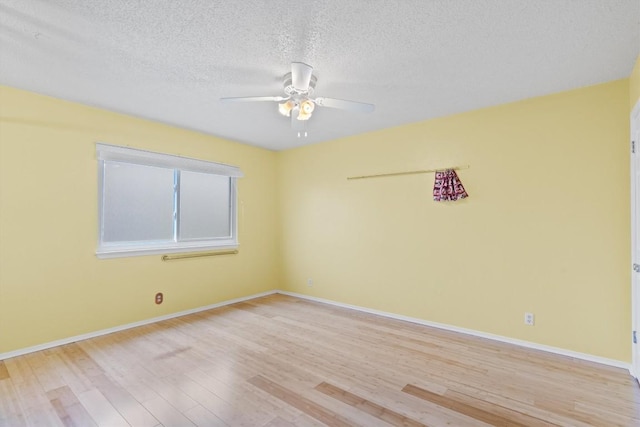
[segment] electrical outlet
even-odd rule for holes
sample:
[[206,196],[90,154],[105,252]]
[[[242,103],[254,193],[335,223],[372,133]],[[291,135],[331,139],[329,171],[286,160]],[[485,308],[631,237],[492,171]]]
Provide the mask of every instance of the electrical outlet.
[[533,313],[528,313],[527,311],[524,316],[524,323],[529,326],[534,326],[535,322],[535,317]]
[[163,301],[163,293],[157,293],[155,296],[155,303],[157,304],[161,304]]
[[308,287],[312,287],[314,284],[313,279],[309,278],[307,280],[307,285]]

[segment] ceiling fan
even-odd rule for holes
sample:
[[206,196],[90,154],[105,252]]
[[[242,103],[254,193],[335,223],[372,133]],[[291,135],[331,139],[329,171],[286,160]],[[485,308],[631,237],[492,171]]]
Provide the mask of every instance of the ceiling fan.
[[374,111],[375,106],[371,104],[333,98],[321,97],[312,98],[317,79],[313,72],[313,67],[301,62],[292,62],[291,67],[291,72],[284,75],[284,96],[266,96],[232,97],[221,98],[221,102],[254,102],[269,101],[278,102],[278,111],[283,115],[291,118],[292,127],[299,130],[304,127],[304,123],[311,117],[316,106],[333,108],[351,111],[367,113]]

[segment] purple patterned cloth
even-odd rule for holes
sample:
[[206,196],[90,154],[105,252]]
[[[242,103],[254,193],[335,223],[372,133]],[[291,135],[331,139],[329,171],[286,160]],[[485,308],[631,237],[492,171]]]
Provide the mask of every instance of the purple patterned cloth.
[[434,201],[454,201],[468,197],[467,193],[459,179],[456,173],[453,169],[447,169],[447,170],[435,172],[435,179],[433,193]]

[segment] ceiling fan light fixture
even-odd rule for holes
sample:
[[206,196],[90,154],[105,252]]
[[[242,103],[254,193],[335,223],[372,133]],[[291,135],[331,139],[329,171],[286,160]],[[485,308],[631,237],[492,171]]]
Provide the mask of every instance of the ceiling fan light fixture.
[[306,114],[301,111],[300,112],[297,117],[297,120],[305,121],[310,119],[311,115],[312,114]]
[[297,117],[298,120],[307,120],[311,117],[312,113],[314,110],[315,106],[314,102],[308,99],[307,99],[300,103],[300,109],[299,113]]
[[313,66],[300,62],[292,62],[291,71],[283,76],[284,96],[257,96],[221,98],[222,102],[252,102],[273,101],[278,103],[278,112],[284,116],[291,118],[290,123],[293,129],[304,128],[304,124],[297,122],[310,120],[316,106],[366,113],[374,112],[375,105],[365,103],[334,98],[319,97],[313,98],[313,94],[317,83],[317,78],[313,73]]
[[289,117],[291,113],[291,111],[295,106],[295,102],[291,100],[288,100],[288,101],[281,103],[278,105],[278,109],[279,113],[285,116]]

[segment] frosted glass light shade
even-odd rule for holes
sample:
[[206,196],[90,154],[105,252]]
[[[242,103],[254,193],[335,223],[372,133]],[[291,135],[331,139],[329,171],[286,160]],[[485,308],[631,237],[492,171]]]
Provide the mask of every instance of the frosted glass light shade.
[[287,101],[279,104],[278,109],[279,113],[285,116],[289,117],[291,113],[291,111],[295,106],[295,102],[291,100]]

